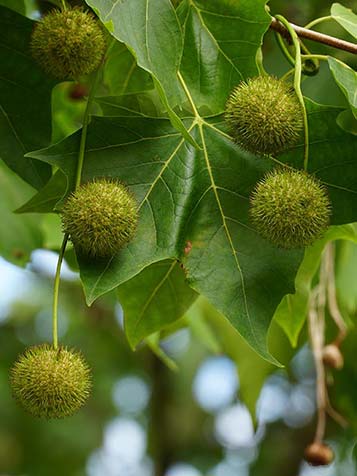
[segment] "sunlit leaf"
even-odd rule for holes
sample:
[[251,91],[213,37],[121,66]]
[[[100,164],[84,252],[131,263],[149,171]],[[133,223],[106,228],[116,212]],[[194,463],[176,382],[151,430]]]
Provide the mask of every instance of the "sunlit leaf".
[[357,119],[357,73],[347,65],[344,63],[331,57],[329,57],[328,61],[330,69],[335,80],[338,85],[345,96],[347,100],[356,119]]
[[229,94],[234,87],[242,80],[258,74],[256,63],[256,54],[262,42],[263,36],[269,26],[271,19],[265,9],[266,0],[243,0],[235,2],[228,0],[188,0],[183,2],[178,10],[184,33],[184,50],[180,69],[192,96],[196,106],[206,113],[218,113],[223,111]]
[[331,14],[334,19],[347,31],[355,38],[357,38],[357,15],[351,10],[338,3],[334,3],[331,7]]
[[184,273],[177,261],[168,261],[170,260],[156,263],[146,268],[140,273],[132,279],[118,287],[118,296],[121,304],[124,310],[125,331],[130,344],[134,347],[144,338],[168,326],[183,316],[184,314],[197,297],[196,293],[189,287],[185,281]]

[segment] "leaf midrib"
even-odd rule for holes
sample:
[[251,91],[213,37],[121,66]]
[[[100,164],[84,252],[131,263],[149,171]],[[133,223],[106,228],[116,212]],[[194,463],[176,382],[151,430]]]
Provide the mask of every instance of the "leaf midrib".
[[200,122],[199,127],[203,150],[205,160],[207,169],[210,179],[211,185],[215,198],[216,202],[218,206],[222,221],[222,225],[224,229],[228,243],[231,249],[238,272],[240,276],[244,301],[244,306],[247,318],[248,316],[249,326],[253,337],[256,342],[258,347],[260,346],[259,341],[255,333],[248,307],[246,291],[245,286],[243,273],[238,259],[237,252],[234,247],[233,241],[226,221],[226,218],[217,189],[212,169],[210,163],[203,130],[203,124]]
[[136,322],[133,331],[134,336],[136,332],[138,327],[141,323],[146,311],[157,294],[166,281],[170,276],[177,262],[173,260],[173,262],[164,276],[156,286],[147,300],[144,305],[141,312],[140,313]]

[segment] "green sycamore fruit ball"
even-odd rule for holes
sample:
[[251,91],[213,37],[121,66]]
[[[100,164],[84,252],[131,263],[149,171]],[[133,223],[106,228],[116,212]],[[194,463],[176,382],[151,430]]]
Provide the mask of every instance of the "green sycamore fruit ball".
[[92,14],[79,8],[75,8],[62,11],[54,10],[47,14],[38,22],[33,31],[31,43],[31,51],[34,58],[48,75],[61,80],[70,79],[76,79],[97,69],[104,55],[106,43],[102,27]]
[[80,252],[86,255],[101,258],[113,256],[133,238],[136,230],[138,218],[138,208],[135,199],[125,186],[119,182],[106,179],[97,179],[81,186],[67,198],[61,213],[64,232],[69,234],[71,241]]
[[54,418],[61,418],[72,415],[83,406],[90,394],[91,388],[91,371],[81,354],[63,347],[56,349],[48,344],[42,344],[27,349],[17,360],[10,371],[10,383],[14,397],[25,410],[35,417]]
[[256,186],[251,195],[250,215],[253,223],[259,233],[265,238],[281,248],[296,248],[308,246],[321,236],[328,226],[331,212],[331,205],[325,189],[318,180],[302,171],[287,169],[276,169],[266,175]]
[[226,105],[225,117],[232,136],[237,143],[244,149],[255,154],[263,155],[276,154],[285,150],[295,144],[298,139],[303,128],[303,116],[301,107],[295,93],[289,85],[284,81],[271,76],[259,76],[242,82],[233,90]]

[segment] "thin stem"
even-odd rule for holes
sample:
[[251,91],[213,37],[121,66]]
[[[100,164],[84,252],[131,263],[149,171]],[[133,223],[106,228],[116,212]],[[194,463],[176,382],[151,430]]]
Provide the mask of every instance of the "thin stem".
[[317,423],[314,441],[317,442],[321,442],[324,436],[326,424],[326,396],[325,373],[322,357],[321,332],[318,314],[314,308],[311,308],[309,312],[310,335],[316,370],[316,391],[317,413]]
[[[299,37],[304,38],[327,45],[337,49],[340,49],[357,55],[357,44],[349,42],[305,28],[289,23],[289,24]],[[273,18],[270,27],[272,30],[276,31],[286,38],[290,39],[290,34],[285,24],[283,24],[279,21],[278,16],[275,18]]]
[[304,131],[304,170],[307,170],[308,165],[309,151],[309,139],[308,122],[306,109],[304,100],[301,88],[302,64],[301,55],[301,47],[298,36],[287,20],[281,15],[277,15],[277,19],[286,27],[290,35],[294,45],[295,49],[295,66],[294,87],[297,96],[300,103],[303,115]]
[[329,243],[326,247],[327,258],[328,262],[328,278],[327,289],[328,305],[330,314],[336,325],[339,330],[339,333],[335,341],[335,345],[340,345],[346,336],[347,332],[347,327],[339,309],[337,301],[335,279],[335,246],[333,243]]
[[327,61],[329,57],[328,55],[312,54],[303,54],[302,57],[303,60],[310,59],[314,59]]
[[[291,54],[285,43],[284,39],[282,35],[276,32],[274,32],[279,47],[281,51],[291,65],[295,68],[295,60]],[[308,75],[312,75],[311,68],[308,71],[305,65],[305,60],[311,58],[307,58],[307,55],[310,55],[310,52],[304,44],[303,42],[300,42],[301,51],[305,54],[301,55],[304,60],[302,67],[302,73]],[[317,60],[313,61],[314,63],[314,70],[318,73],[319,65]]]
[[68,234],[65,234],[63,240],[60,251],[57,263],[54,283],[53,300],[53,312],[52,316],[53,316],[52,320],[53,328],[53,345],[54,349],[58,349],[58,303],[59,291],[60,279],[61,267],[63,260],[65,251],[69,236]]
[[262,47],[258,48],[256,55],[256,62],[259,73],[261,76],[265,76],[267,75],[267,71],[266,73],[263,63],[263,58]]
[[281,34],[274,32],[276,34],[274,35],[277,41],[277,43],[281,51],[284,55],[288,62],[294,67],[295,67],[295,60],[290,53]]
[[98,69],[95,76],[93,83],[91,87],[86,106],[83,119],[83,124],[80,144],[79,151],[76,176],[75,185],[75,190],[80,186],[83,166],[85,153],[85,148],[87,136],[87,132],[90,118],[90,111],[94,98],[95,91],[99,80],[100,75],[99,73],[100,69]]
[[325,250],[323,254],[320,269],[319,283],[314,289],[311,296],[308,315],[309,321],[309,330],[312,349],[315,363],[316,373],[316,391],[317,413],[317,423],[314,441],[320,443],[324,437],[326,425],[326,415],[328,404],[328,397],[326,385],[325,367],[323,361],[323,350],[325,343],[325,310],[328,280],[329,266],[329,259],[328,252]]
[[296,68],[292,68],[284,74],[280,79],[283,81],[287,80],[293,73],[294,75],[295,69]]
[[316,26],[317,25],[327,21],[333,20],[333,17],[331,16],[326,16],[315,19],[303,27],[306,29],[310,29]]
[[330,402],[328,394],[327,393],[326,411],[329,416],[337,423],[343,428],[347,428],[349,425],[348,421],[333,408]]
[[336,300],[334,271],[335,251],[334,244],[330,243],[326,245],[322,257],[320,269],[319,284],[313,289],[310,300],[308,317],[310,338],[316,369],[316,390],[317,412],[318,417],[314,441],[318,443],[322,442],[325,432],[327,414],[343,427],[347,427],[348,423],[331,405],[327,389],[326,382],[325,367],[323,361],[323,351],[325,344],[325,320],[326,304],[328,304],[330,313],[334,319],[338,326],[342,326],[342,330],[345,330],[345,324],[339,312]]
[[65,2],[65,0],[61,0],[62,7],[64,11],[67,10],[66,0]]
[[[305,75],[311,76],[317,74],[319,70],[320,66],[319,61],[317,58],[307,58],[306,56],[311,54],[311,53],[302,40],[300,40],[302,59],[302,73]],[[312,64],[313,68],[311,66]]]
[[[74,190],[78,188],[81,182],[81,178],[84,160],[87,132],[90,115],[90,111],[98,81],[100,75],[98,70],[94,79],[87,101],[86,107],[83,118],[83,124],[78,157],[75,184]],[[69,237],[69,235],[65,233],[58,258],[54,283],[52,319],[53,331],[53,345],[54,349],[58,349],[58,302],[59,296],[60,276],[61,268],[65,252]]]

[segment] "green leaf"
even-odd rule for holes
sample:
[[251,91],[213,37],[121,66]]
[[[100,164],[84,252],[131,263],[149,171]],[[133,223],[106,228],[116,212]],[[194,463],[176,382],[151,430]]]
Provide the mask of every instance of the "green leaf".
[[0,0],[0,6],[2,6],[13,10],[19,13],[20,14],[25,15],[26,13],[26,9],[24,0]]
[[[111,260],[89,260],[79,257],[82,278],[89,303],[99,296],[123,283],[154,262],[172,258],[182,260],[187,271],[188,280],[193,289],[207,296],[212,303],[226,315],[252,346],[268,358],[265,341],[266,333],[275,309],[284,294],[293,291],[293,279],[302,255],[301,251],[285,251],[277,249],[258,236],[250,226],[248,216],[249,194],[256,181],[274,164],[243,152],[213,122],[206,122],[199,127],[191,125],[204,150],[199,152],[188,146],[167,120],[132,117],[93,118],[88,130],[87,152],[83,172],[83,181],[102,174],[119,178],[129,185],[140,203],[140,221],[135,240]],[[76,134],[61,143],[31,155],[62,168],[72,184],[75,176],[76,153],[80,136]]]
[[[337,107],[320,105],[306,99],[310,134],[310,152],[307,172],[315,175],[326,185],[332,205],[332,213],[331,224],[336,225],[350,223],[356,221],[357,213],[357,172],[355,159],[357,152],[357,139],[336,126],[336,119],[342,110]],[[302,142],[293,149],[283,155],[278,159],[299,168],[303,168],[303,144]]]
[[242,80],[258,74],[255,58],[265,33],[272,19],[265,10],[266,0],[243,0],[235,2],[228,0],[189,0],[180,5],[179,13],[184,33],[184,50],[180,69],[192,96],[197,108],[201,108],[204,113],[218,114],[224,110],[228,95],[237,84]]
[[357,136],[357,120],[350,109],[343,111],[338,115],[336,120],[338,125],[345,131],[356,136]]
[[150,74],[138,66],[135,58],[124,44],[116,41],[109,50],[103,73],[103,80],[107,90],[105,95],[120,96],[129,94],[140,93],[155,88]]
[[66,193],[67,187],[67,178],[59,169],[50,179],[44,187],[26,203],[16,210],[17,213],[50,213],[55,209],[58,202],[63,198]]
[[97,12],[100,19],[106,26],[110,25],[111,34],[121,42],[125,43],[136,58],[139,66],[148,72],[160,82],[169,102],[173,106],[179,104],[182,95],[177,78],[177,74],[182,54],[182,32],[175,12],[169,0],[137,0],[113,2],[112,0],[87,0],[88,4]]
[[[199,152],[187,144],[165,118],[127,117],[94,118],[89,126],[86,156],[83,171],[83,181],[99,175],[115,177],[127,184],[136,196],[140,207],[140,219],[136,237],[129,246],[109,260],[89,260],[79,256],[80,269],[88,303],[92,303],[96,298],[132,278],[153,263],[167,259],[179,259],[185,267],[189,284],[193,289],[202,294],[224,315],[256,351],[269,360],[273,361],[266,348],[266,335],[274,312],[284,295],[295,292],[294,279],[303,254],[302,250],[286,250],[278,249],[260,237],[251,226],[249,219],[249,195],[258,180],[277,163],[244,152],[232,142],[222,128],[222,118],[193,118],[186,121],[187,127],[203,147]],[[336,117],[342,109],[320,106],[307,100],[310,126],[310,154],[309,171],[317,176],[327,185],[333,208],[332,224],[348,223],[357,219],[357,170],[355,166],[357,139],[336,127]],[[78,133],[60,143],[30,155],[61,168],[68,177],[70,186],[74,184],[79,135]],[[282,160],[302,169],[303,162],[303,142],[282,156]]]
[[349,9],[338,3],[334,3],[331,7],[331,14],[334,19],[348,32],[357,39],[357,15],[353,13],[351,9]]
[[140,273],[132,279],[121,285],[117,291],[120,303],[122,304],[124,311],[125,332],[129,342],[133,349],[144,338],[168,326],[180,318],[181,318],[197,297],[196,293],[186,284],[184,273],[177,261],[172,261],[169,260],[156,263],[146,268]]
[[30,37],[33,25],[32,21],[6,8],[0,7],[0,158],[14,171],[27,182],[36,188],[43,186],[51,175],[50,167],[23,156],[27,152],[48,145],[51,137],[51,92],[55,82],[49,79],[41,72],[32,59],[29,50]]
[[110,0],[87,0],[88,4],[97,12],[100,19],[108,28],[116,39],[124,43],[134,55],[139,66],[151,74],[156,88],[166,108],[173,126],[180,131],[187,141],[196,147],[199,147],[187,131],[178,115],[172,109],[181,102],[182,93],[177,76],[182,53],[183,42],[181,28],[170,0],[134,0],[114,3]]
[[304,258],[295,279],[296,292],[292,295],[285,296],[275,312],[274,319],[283,329],[290,341],[293,347],[297,346],[299,336],[307,317],[309,299],[312,287],[312,281],[320,265],[322,252],[328,242],[338,240],[347,240],[355,242],[357,241],[356,229],[354,225],[346,224],[348,225],[336,226],[330,227],[325,236],[306,249]]
[[12,212],[17,206],[25,200],[33,193],[33,189],[21,180],[2,163],[0,161],[0,212],[3,225],[0,228],[0,253],[6,260],[23,267],[29,260],[30,255],[33,250],[43,246],[43,237],[39,225],[39,220],[37,216],[33,215],[19,216]]
[[105,116],[133,116],[156,117],[162,117],[164,116],[162,103],[158,96],[156,90],[137,94],[131,94],[120,96],[97,97],[96,101],[100,106]]
[[346,64],[334,58],[329,57],[328,61],[331,72],[337,84],[345,96],[350,106],[354,116],[357,120],[357,73]]
[[357,264],[357,252],[356,239],[357,235],[356,224],[354,227],[356,236],[354,240],[344,241],[339,242],[336,248],[336,285],[337,297],[340,308],[344,317],[348,317],[352,320],[356,322],[357,310],[357,282],[355,278],[355,272]]

